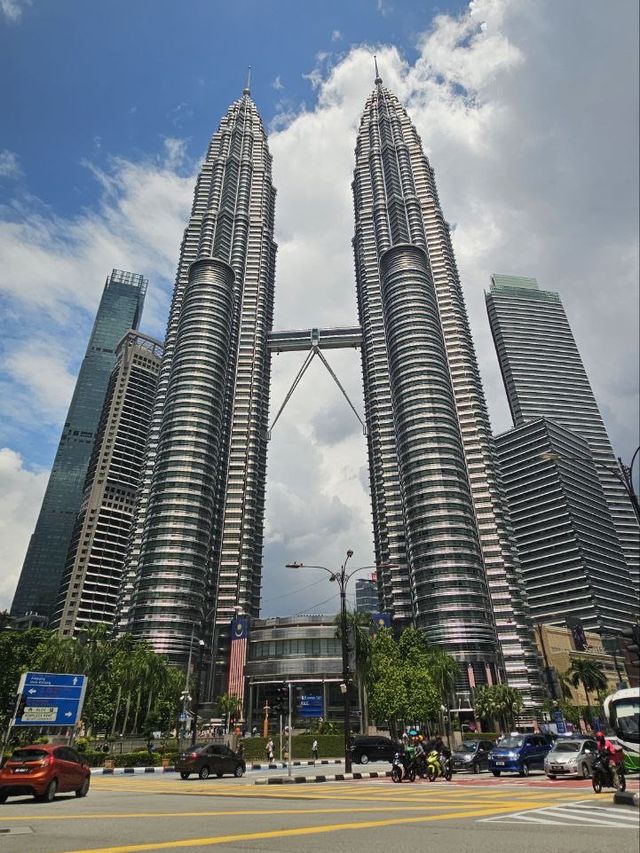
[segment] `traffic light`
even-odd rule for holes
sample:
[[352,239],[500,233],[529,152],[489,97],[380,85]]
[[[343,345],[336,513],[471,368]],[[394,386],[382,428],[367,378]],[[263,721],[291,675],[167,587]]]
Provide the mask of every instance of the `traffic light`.
[[25,694],[21,694],[18,698],[18,702],[15,714],[15,718],[22,718],[26,707],[27,701]]
[[273,705],[273,713],[276,715],[288,713],[288,685],[281,685],[276,688],[275,698]]

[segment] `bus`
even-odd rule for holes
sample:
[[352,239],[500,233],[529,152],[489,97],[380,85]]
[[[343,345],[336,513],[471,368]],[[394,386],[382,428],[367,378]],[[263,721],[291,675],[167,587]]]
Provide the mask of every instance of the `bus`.
[[622,689],[606,697],[603,704],[603,710],[609,726],[615,734],[615,739],[625,752],[625,769],[629,772],[640,772],[640,687]]

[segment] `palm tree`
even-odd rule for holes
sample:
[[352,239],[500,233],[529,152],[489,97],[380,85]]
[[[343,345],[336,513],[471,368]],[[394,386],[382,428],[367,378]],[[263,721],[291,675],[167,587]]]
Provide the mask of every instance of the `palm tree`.
[[227,733],[229,730],[231,717],[238,717],[242,712],[242,702],[239,697],[226,693],[219,696],[217,700],[217,705],[221,715],[226,716],[227,722]]
[[583,657],[576,657],[572,659],[570,667],[566,674],[569,680],[574,687],[582,686],[584,690],[588,709],[589,717],[591,717],[591,705],[589,695],[589,691],[598,691],[606,689],[607,685],[607,679],[601,662]]
[[428,668],[434,683],[440,695],[440,700],[446,704],[453,693],[455,688],[456,680],[460,673],[460,666],[457,661],[440,647],[435,646],[431,646],[427,648],[428,660]]

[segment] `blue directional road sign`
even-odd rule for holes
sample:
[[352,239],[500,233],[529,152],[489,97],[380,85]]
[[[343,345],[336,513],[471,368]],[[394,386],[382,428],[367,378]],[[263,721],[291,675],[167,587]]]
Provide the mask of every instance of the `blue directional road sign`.
[[15,719],[13,725],[18,726],[74,726],[81,716],[87,682],[86,676],[81,674],[67,674],[27,672],[21,677],[18,689],[26,704],[21,716]]
[[323,700],[322,696],[310,695],[302,695],[299,700],[298,709],[298,716],[308,718],[321,717],[323,714]]

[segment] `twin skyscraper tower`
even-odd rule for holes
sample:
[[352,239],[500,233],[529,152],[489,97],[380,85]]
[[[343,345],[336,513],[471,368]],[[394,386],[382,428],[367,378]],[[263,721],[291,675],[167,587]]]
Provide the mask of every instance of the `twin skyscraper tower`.
[[[531,701],[539,686],[538,660],[519,578],[516,552],[506,516],[487,410],[448,228],[440,208],[434,176],[415,129],[400,102],[377,76],[358,131],[353,188],[355,220],[354,251],[374,532],[382,608],[401,624],[414,624],[461,662],[465,688],[506,678]],[[275,197],[266,133],[248,87],[225,115],[211,141],[196,184],[191,214],[182,243],[138,506],[124,573],[118,623],[178,663],[186,663],[194,635],[212,647],[223,673],[230,621],[236,613],[258,617],[261,587],[272,323],[277,245],[274,241]],[[322,330],[316,331],[317,345],[322,347]]]

